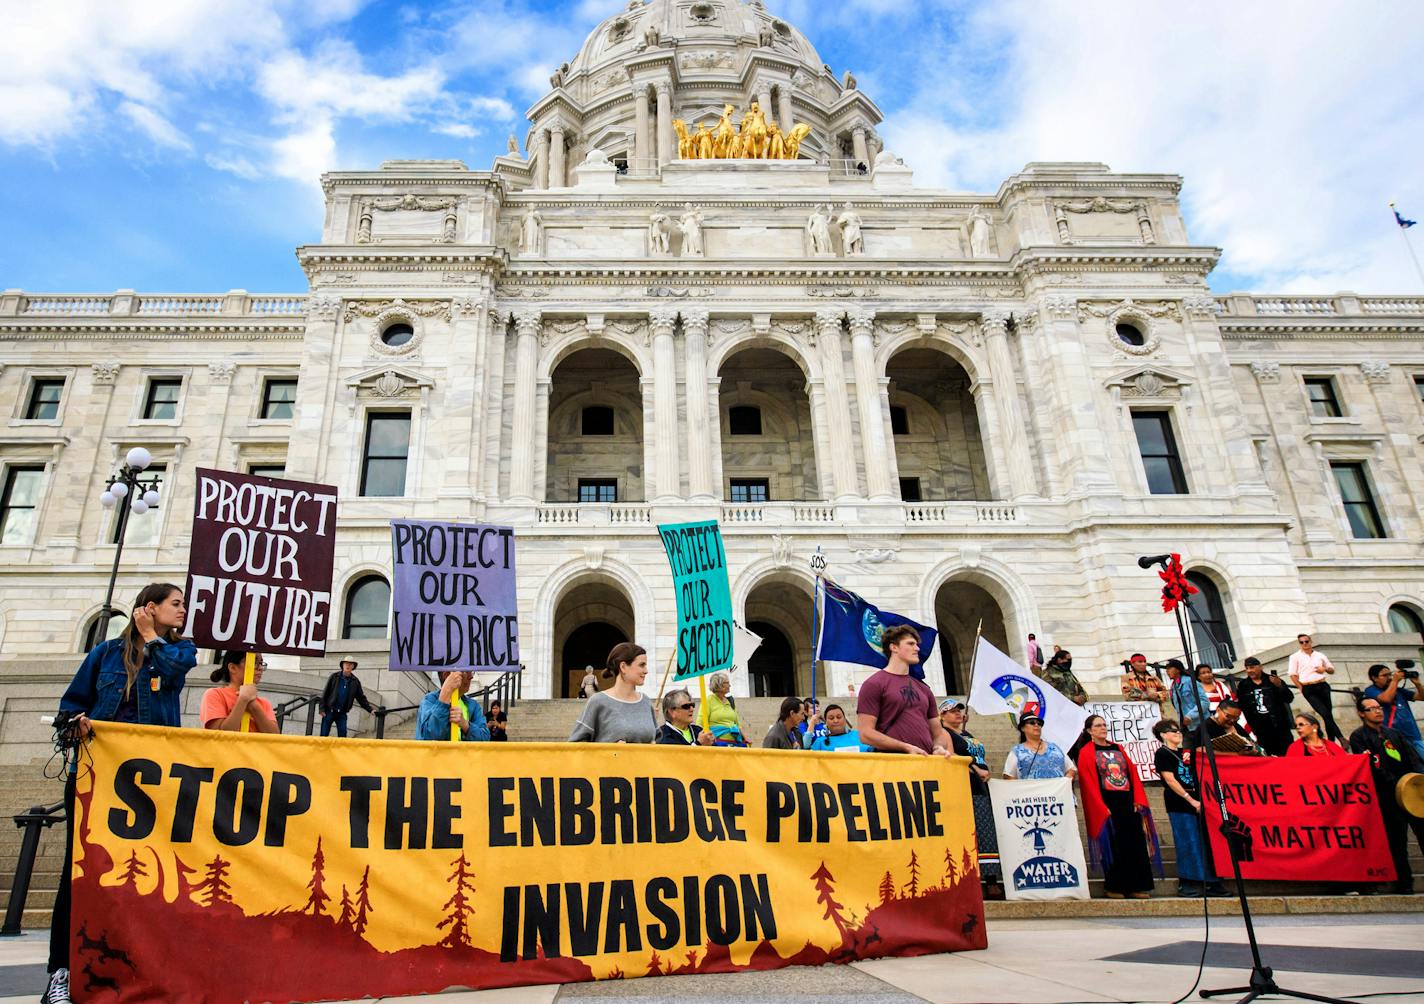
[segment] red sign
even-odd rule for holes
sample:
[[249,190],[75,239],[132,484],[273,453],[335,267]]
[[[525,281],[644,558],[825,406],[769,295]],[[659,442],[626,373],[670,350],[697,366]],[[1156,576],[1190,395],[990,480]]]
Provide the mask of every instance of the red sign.
[[338,495],[334,487],[199,468],[186,595],[188,614],[187,633],[198,647],[313,656],[324,655],[329,624]]
[[[1300,881],[1387,882],[1396,878],[1367,755],[1346,756],[1289,758],[1218,757],[1217,762],[1229,812],[1249,828],[1249,854],[1242,856],[1241,869],[1245,879]],[[1205,788],[1203,796],[1213,857],[1219,874],[1231,875],[1230,861],[1209,766],[1204,759],[1201,764]]]

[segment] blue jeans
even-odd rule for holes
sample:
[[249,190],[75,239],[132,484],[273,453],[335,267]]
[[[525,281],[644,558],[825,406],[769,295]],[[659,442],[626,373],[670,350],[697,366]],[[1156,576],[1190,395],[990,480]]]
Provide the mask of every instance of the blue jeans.
[[1208,878],[1206,871],[1206,862],[1200,818],[1196,814],[1168,813],[1175,846],[1177,874],[1180,882],[1196,883],[1215,882],[1215,877]]
[[333,722],[336,726],[338,737],[347,737],[347,713],[324,713],[321,722],[321,737],[329,736]]

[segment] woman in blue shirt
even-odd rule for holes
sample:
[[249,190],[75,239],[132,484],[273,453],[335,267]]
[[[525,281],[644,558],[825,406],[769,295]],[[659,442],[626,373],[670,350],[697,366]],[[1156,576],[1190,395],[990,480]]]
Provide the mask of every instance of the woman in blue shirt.
[[1069,762],[1063,750],[1055,744],[1042,738],[1043,719],[1032,712],[1026,712],[1019,720],[1020,743],[1013,747],[1007,756],[1003,774],[1006,779],[1046,779],[1064,777],[1072,778],[1076,772]]
[[[170,727],[181,726],[181,694],[188,673],[196,664],[196,647],[178,634],[187,617],[182,590],[174,584],[159,583],[146,586],[137,597],[129,623],[119,637],[101,642],[90,651],[60,701],[62,718],[67,720],[64,737],[82,739],[91,734],[93,722],[109,721]],[[70,880],[72,869],[72,828],[78,756],[70,764],[65,790],[66,848],[58,894],[52,916],[48,983],[42,1002],[69,1001]]]
[[825,714],[825,732],[819,736],[812,732],[807,732],[803,737],[804,748],[815,751],[835,751],[846,750],[861,751],[861,742],[857,730],[850,728],[844,711],[841,706],[833,704],[827,707]]

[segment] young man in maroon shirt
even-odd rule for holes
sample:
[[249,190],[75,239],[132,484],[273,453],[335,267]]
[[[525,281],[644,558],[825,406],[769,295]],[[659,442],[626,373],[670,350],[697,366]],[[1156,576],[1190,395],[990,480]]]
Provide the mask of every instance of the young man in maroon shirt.
[[881,639],[889,660],[887,666],[870,677],[860,688],[857,701],[858,729],[862,742],[881,752],[951,756],[951,742],[940,724],[932,691],[924,682],[909,675],[910,666],[919,663],[919,634],[912,626],[902,624],[886,628]]

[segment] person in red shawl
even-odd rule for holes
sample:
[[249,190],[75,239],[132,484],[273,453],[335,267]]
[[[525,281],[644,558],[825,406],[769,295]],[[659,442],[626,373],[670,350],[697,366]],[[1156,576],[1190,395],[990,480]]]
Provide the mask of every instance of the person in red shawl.
[[1135,764],[1121,745],[1109,740],[1107,724],[1103,716],[1091,715],[1085,723],[1085,741],[1080,749],[1077,762],[1092,863],[1102,870],[1107,898],[1148,899],[1154,886],[1153,873],[1162,874],[1158,840],[1149,804]]

